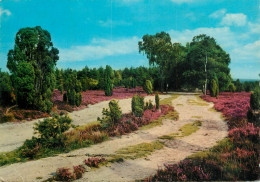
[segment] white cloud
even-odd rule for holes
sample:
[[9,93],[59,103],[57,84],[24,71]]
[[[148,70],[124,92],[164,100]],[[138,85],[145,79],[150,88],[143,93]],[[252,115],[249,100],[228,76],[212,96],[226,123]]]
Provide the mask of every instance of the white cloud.
[[71,48],[65,49],[60,49],[60,60],[64,62],[69,61],[79,61],[94,60],[101,59],[108,56],[112,56],[125,55],[133,53],[138,53],[138,43],[139,39],[137,37],[134,37],[130,38],[113,41],[105,39],[93,39],[91,43],[92,44],[81,46],[72,46]]
[[214,18],[220,18],[224,16],[226,12],[226,9],[221,9],[219,10],[218,10],[209,15],[209,17]]
[[11,12],[7,9],[3,9],[1,6],[0,8],[0,17],[5,14],[5,15],[10,16],[11,14]]
[[219,24],[224,25],[233,26],[231,25],[238,26],[242,26],[246,25],[247,21],[247,16],[245,14],[241,13],[236,13],[238,14],[225,14],[225,15],[222,19],[221,23]]
[[253,23],[249,22],[248,24],[251,32],[252,33],[260,34],[260,23]]
[[[219,44],[225,49],[230,49],[234,47],[238,46],[239,43],[238,42],[237,35],[231,31],[229,27],[211,28],[206,27],[202,27],[200,28],[199,28],[191,30],[187,29],[182,31],[170,30],[169,32],[171,36],[173,42],[179,42],[185,45],[186,42],[190,42],[194,36],[201,34],[205,34],[207,35],[215,38],[218,44]],[[245,35],[241,35],[240,37],[240,41],[242,38],[242,40],[246,38]]]
[[252,43],[249,43],[245,45],[234,49],[231,53],[236,59],[242,60],[246,63],[259,63],[260,66],[260,40],[258,40]]

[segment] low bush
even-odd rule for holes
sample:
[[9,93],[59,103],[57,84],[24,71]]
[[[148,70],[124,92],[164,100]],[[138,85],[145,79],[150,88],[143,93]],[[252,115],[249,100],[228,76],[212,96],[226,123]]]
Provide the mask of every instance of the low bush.
[[75,179],[79,179],[82,178],[82,177],[85,172],[85,168],[81,165],[77,165],[79,166],[73,166],[74,176]]
[[104,117],[102,119],[98,118],[99,121],[101,121],[101,123],[103,127],[103,128],[107,128],[115,125],[119,120],[122,116],[122,112],[120,107],[119,106],[118,102],[114,100],[111,100],[109,103],[109,109],[105,109],[104,107],[102,113]]
[[85,172],[85,168],[81,165],[77,165],[79,166],[73,166],[73,174],[72,171],[71,173],[69,168],[58,168],[56,172],[56,176],[54,178],[55,181],[71,181],[82,178],[82,177]]
[[36,123],[34,128],[35,132],[40,138],[43,145],[49,147],[54,147],[61,146],[64,144],[63,139],[63,133],[68,130],[72,127],[71,122],[72,124],[72,119],[68,116],[67,115],[63,116],[59,116],[55,114],[52,118],[47,118],[42,121],[43,122]]
[[37,158],[35,157],[37,156],[39,152],[42,147],[43,146],[39,143],[39,139],[38,139],[34,137],[32,139],[28,140],[25,141],[23,145],[19,148],[20,155],[23,157],[31,159]]
[[259,128],[255,127],[252,123],[248,123],[247,125],[241,128],[235,128],[229,131],[229,137],[232,142],[237,146],[242,146],[245,144],[243,143],[248,143],[248,141],[250,141],[256,144],[259,142],[259,138],[258,134],[259,132]]
[[69,168],[58,168],[56,172],[56,175],[55,180],[58,181],[73,181],[74,179],[73,174],[71,173]]
[[100,166],[97,166],[101,163],[106,161],[106,159],[102,157],[98,158],[99,157],[91,157],[89,158],[84,161],[85,165],[89,166],[90,167],[95,167],[96,168]]
[[145,103],[144,110],[152,110],[154,106],[153,105],[151,100],[149,100],[149,101]]
[[154,176],[147,179],[145,180],[148,181],[200,181],[204,180],[205,181],[212,180],[216,180],[220,179],[221,175],[221,168],[213,161],[209,161],[201,160],[203,161],[192,160],[186,159],[177,164],[171,165],[165,165],[165,169],[161,169],[157,171],[157,172]]

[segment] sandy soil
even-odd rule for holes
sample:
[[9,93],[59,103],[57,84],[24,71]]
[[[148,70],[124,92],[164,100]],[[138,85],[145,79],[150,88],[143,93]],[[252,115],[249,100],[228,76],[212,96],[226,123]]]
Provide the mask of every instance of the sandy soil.
[[[34,123],[38,123],[36,122],[44,120],[42,119],[36,119],[38,120],[29,121],[31,122],[27,121],[20,123],[8,123],[0,124],[0,152],[6,152],[11,151],[19,147],[23,144],[26,139],[30,139],[33,135],[34,131],[33,130]],[[78,125],[83,125],[97,120],[97,117],[102,117],[102,110],[103,108],[107,108],[108,106],[109,101],[105,101],[93,105],[89,105],[89,107],[85,109],[79,111],[75,111],[69,114],[73,120],[73,124]],[[131,111],[131,98],[127,99],[125,99],[119,100],[119,104],[121,108],[123,113],[127,113]],[[154,96],[148,96],[144,98],[146,101],[151,100],[154,102]],[[170,96],[164,95],[160,95],[161,99],[169,97]]]
[[[41,181],[52,176],[56,169],[62,167],[68,167],[72,168],[73,165],[83,164],[83,160],[87,158],[88,155],[97,154],[113,154],[120,148],[145,142],[151,142],[155,140],[160,136],[172,133],[177,132],[180,127],[198,119],[193,116],[201,116],[202,125],[198,131],[189,136],[168,141],[163,149],[155,151],[149,157],[133,160],[127,160],[121,163],[114,163],[110,166],[104,166],[98,169],[90,171],[84,174],[83,178],[77,181],[133,181],[137,179],[142,179],[155,173],[159,166],[163,166],[164,163],[175,163],[196,152],[207,149],[215,145],[217,141],[222,139],[227,136],[227,125],[221,118],[221,114],[217,112],[214,112],[207,110],[213,106],[213,103],[206,106],[192,105],[188,103],[188,99],[198,99],[194,96],[189,95],[185,96],[183,95],[174,100],[173,104],[175,108],[179,113],[180,117],[178,121],[168,120],[164,120],[162,126],[155,127],[148,130],[140,130],[134,133],[120,137],[116,137],[108,141],[86,148],[81,149],[64,154],[35,161],[31,161],[24,163],[18,163],[7,166],[0,167],[0,182],[1,178],[7,181]],[[40,177],[43,179],[37,180],[36,178]]]

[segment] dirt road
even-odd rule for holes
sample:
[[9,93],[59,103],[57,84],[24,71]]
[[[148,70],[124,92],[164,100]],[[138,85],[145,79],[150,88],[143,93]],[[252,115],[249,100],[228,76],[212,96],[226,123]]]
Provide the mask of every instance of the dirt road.
[[165,147],[154,152],[145,158],[141,158],[134,160],[126,160],[120,163],[114,163],[109,166],[103,166],[98,169],[90,171],[84,174],[83,178],[77,181],[133,181],[137,179],[142,179],[154,174],[158,168],[158,166],[163,166],[164,163],[175,163],[196,152],[207,149],[215,145],[220,140],[227,136],[227,125],[222,119],[220,113],[209,110],[213,105],[200,100],[196,97],[191,95],[182,95],[173,101],[173,105],[179,114],[179,121],[169,120],[164,120],[162,125],[146,130],[140,130],[134,133],[120,137],[115,137],[110,140],[90,147],[77,150],[69,153],[43,159],[21,163],[14,164],[7,166],[0,167],[0,180],[2,178],[7,181],[41,181],[52,176],[56,169],[62,167],[68,167],[72,168],[73,165],[83,164],[83,160],[87,158],[86,154],[101,154],[105,155],[114,154],[118,149],[129,146],[139,144],[145,142],[149,143],[159,139],[157,137],[173,133],[178,132],[179,128],[188,123],[191,123],[198,119],[203,122],[199,130],[188,136],[171,140],[165,141]]
[[[34,123],[36,123],[44,119],[36,119],[38,120],[29,121],[31,122],[27,121],[20,123],[8,123],[0,124],[0,152],[6,152],[11,151],[19,147],[23,144],[26,139],[30,139],[33,135],[34,131],[33,130]],[[73,124],[78,125],[84,125],[90,122],[96,121],[98,117],[102,117],[102,110],[103,108],[107,108],[108,106],[109,101],[105,101],[93,105],[89,105],[89,107],[79,111],[75,111],[69,114],[73,120]],[[121,108],[123,113],[127,113],[131,111],[131,98],[127,99],[125,99],[119,100],[119,104]],[[144,98],[146,101],[151,100],[154,102],[154,96],[148,96]],[[161,99],[169,97],[170,96],[164,95],[160,95]]]

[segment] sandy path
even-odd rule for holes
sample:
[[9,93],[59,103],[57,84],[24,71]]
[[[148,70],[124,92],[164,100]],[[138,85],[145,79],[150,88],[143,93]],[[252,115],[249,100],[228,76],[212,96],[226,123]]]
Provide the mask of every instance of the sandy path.
[[[21,123],[8,123],[0,124],[0,152],[6,152],[11,151],[19,147],[23,144],[26,139],[30,139],[33,135],[34,131],[33,130],[34,123],[36,123],[44,119],[38,119],[28,122],[28,121]],[[102,110],[103,108],[107,108],[108,106],[109,101],[105,101],[93,105],[89,105],[89,107],[85,109],[79,111],[75,111],[69,114],[73,120],[73,124],[78,125],[83,125],[97,120],[97,117],[102,117]],[[121,108],[123,113],[127,113],[131,111],[131,98],[127,99],[123,99],[119,100],[119,104]],[[148,96],[144,98],[146,101],[150,99],[154,102],[154,96]],[[164,95],[160,95],[161,99],[169,97],[170,96]]]
[[[197,119],[191,116],[203,116],[202,120],[203,122],[200,130],[187,137],[177,139],[166,142],[166,145],[163,149],[156,151],[144,159],[128,160],[121,163],[115,163],[108,167],[104,166],[96,170],[92,170],[84,174],[83,178],[78,181],[133,181],[137,179],[142,179],[155,173],[159,166],[163,166],[163,164],[168,162],[173,163],[180,161],[191,154],[211,147],[215,145],[217,141],[222,139],[227,136],[227,126],[221,118],[220,113],[209,111],[213,104],[206,106],[189,105],[188,99],[197,99],[193,96],[179,96],[174,102],[174,107],[180,113],[180,118],[178,121],[164,120],[162,126],[155,127],[148,130],[141,130],[131,134],[120,137],[116,137],[108,141],[86,148],[73,151],[67,154],[62,154],[57,156],[24,163],[18,163],[7,166],[0,167],[0,176],[7,181],[37,181],[36,177],[42,177],[41,181],[51,176],[56,169],[62,167],[71,167],[75,165],[83,164],[83,160],[87,158],[86,154],[113,154],[120,148],[145,142],[151,142],[155,140],[160,136],[172,133],[177,132],[180,127]],[[30,173],[27,173],[29,169]]]

